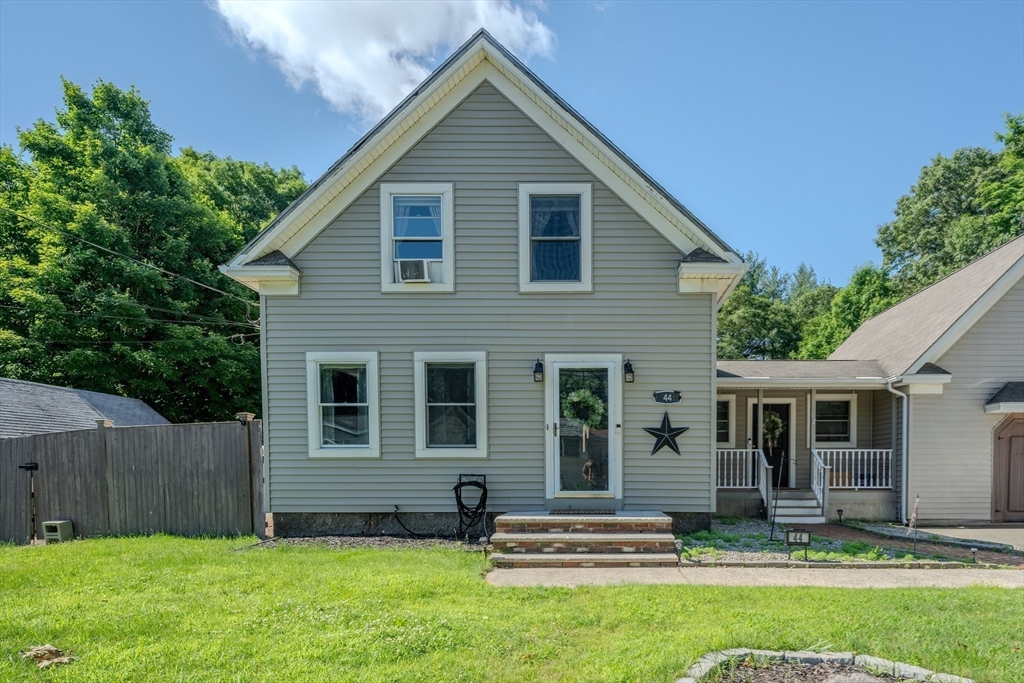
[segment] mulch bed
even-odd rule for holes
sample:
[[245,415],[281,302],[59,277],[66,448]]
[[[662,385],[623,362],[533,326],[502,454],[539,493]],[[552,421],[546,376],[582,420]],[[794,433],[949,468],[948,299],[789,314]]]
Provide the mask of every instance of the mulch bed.
[[315,537],[302,537],[272,538],[249,547],[272,548],[279,546],[312,546],[336,549],[410,549],[443,548],[476,552],[483,552],[483,545],[459,542],[449,539],[425,538],[409,538],[389,536],[317,536]]
[[885,675],[873,675],[855,667],[832,664],[807,665],[795,663],[774,663],[770,664],[754,663],[747,661],[722,669],[721,683],[885,683],[904,680]]
[[[892,548],[913,553],[914,546],[913,539],[909,537],[905,540],[875,534],[843,525],[833,524],[801,525],[815,535],[843,541],[861,541],[885,548]],[[918,555],[931,555],[970,562],[972,558],[971,549],[919,541],[916,545]],[[976,554],[977,561],[987,563],[1005,565],[1024,568],[1024,557],[1017,555],[983,550],[979,549]]]

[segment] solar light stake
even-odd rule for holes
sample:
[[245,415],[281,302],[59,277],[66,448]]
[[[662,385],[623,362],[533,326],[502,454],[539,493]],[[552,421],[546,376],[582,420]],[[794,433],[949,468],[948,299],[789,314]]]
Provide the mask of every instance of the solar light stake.
[[843,509],[837,509],[837,513],[839,518],[839,524],[842,525],[842,521],[843,513],[844,513]]
[[977,548],[971,548],[973,562],[977,563],[977,556],[976,558]]

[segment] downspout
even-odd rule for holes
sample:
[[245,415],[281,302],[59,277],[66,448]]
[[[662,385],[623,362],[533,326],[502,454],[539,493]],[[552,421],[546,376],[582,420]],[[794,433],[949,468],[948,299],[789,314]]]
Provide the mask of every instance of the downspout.
[[891,393],[902,398],[902,423],[901,446],[901,487],[899,505],[900,522],[907,524],[906,509],[906,492],[908,488],[908,473],[907,468],[908,456],[909,426],[908,422],[909,408],[909,398],[907,394],[893,388],[892,384],[900,378],[894,377],[886,380],[886,389]]

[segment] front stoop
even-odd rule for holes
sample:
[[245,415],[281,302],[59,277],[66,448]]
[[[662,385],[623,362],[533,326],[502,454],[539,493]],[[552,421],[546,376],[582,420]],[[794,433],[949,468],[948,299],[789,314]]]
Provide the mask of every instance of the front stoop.
[[539,512],[535,513],[508,513],[495,519],[495,533],[491,538],[493,553],[491,560],[495,566],[504,568],[527,567],[678,567],[671,517],[659,512],[618,512],[613,515],[561,515]]

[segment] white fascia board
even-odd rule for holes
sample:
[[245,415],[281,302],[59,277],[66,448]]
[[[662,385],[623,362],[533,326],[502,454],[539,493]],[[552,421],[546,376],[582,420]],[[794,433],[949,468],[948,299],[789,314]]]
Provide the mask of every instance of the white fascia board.
[[840,390],[873,389],[885,389],[885,380],[880,378],[833,379],[825,378],[749,378],[717,377],[717,387],[734,389],[747,388],[790,388],[794,389],[823,388]]
[[405,113],[392,121],[328,179],[283,221],[244,254],[239,254],[229,265],[236,266],[277,249],[289,257],[294,256],[480,84],[486,80],[490,83],[649,223],[680,251],[688,253],[699,246],[724,259],[728,264],[741,265],[743,260],[735,253],[721,248],[710,239],[705,239],[703,230],[672,206],[599,140],[574,121],[571,115],[562,116],[558,105],[528,80],[517,77],[518,69],[482,40],[478,47],[449,67],[449,75],[437,81],[408,105]]
[[918,384],[941,385],[950,383],[952,379],[952,374],[907,374],[902,376],[899,384]]
[[1024,276],[1024,256],[1012,266],[930,347],[920,356],[908,370],[905,376],[915,375],[926,362],[936,362],[996,303]]
[[247,266],[240,266],[220,265],[219,271],[262,295],[297,295],[299,291],[301,272],[294,267],[285,265]]
[[1024,402],[1002,402],[998,403],[985,405],[985,414],[991,414],[1024,413]]
[[677,268],[679,293],[694,293],[699,292],[712,293],[716,295],[716,312],[735,288],[750,266],[746,263],[692,263],[682,262]]

